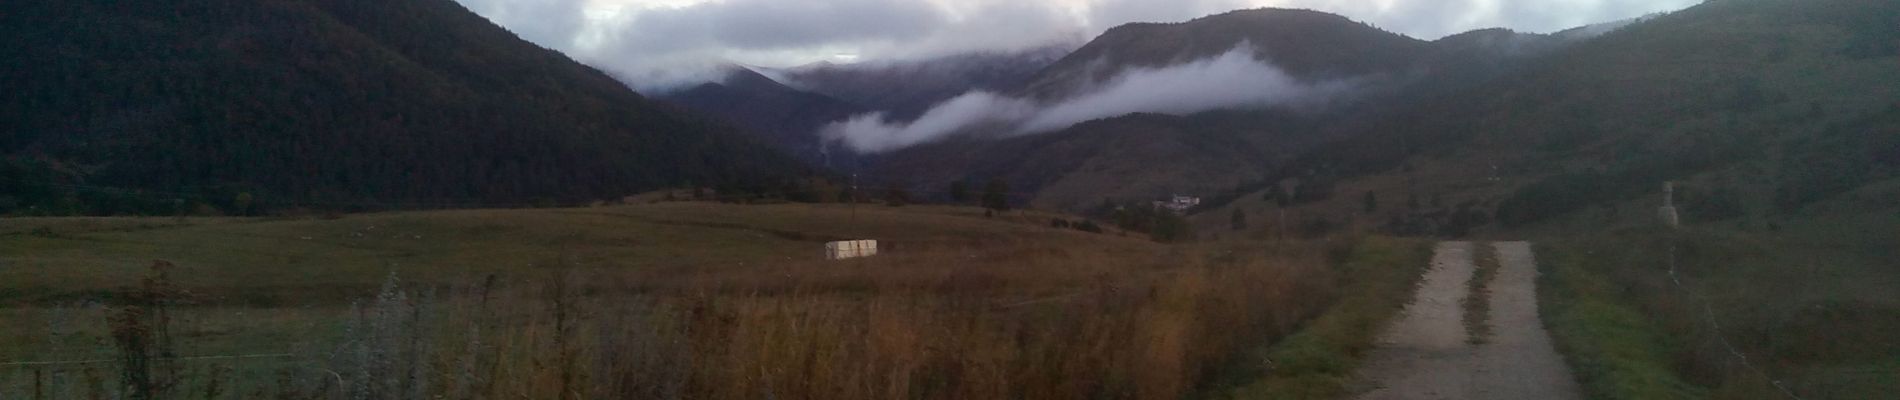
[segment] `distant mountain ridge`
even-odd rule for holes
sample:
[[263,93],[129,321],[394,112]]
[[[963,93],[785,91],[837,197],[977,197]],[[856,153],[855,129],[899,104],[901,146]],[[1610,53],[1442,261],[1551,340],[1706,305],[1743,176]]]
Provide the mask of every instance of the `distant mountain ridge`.
[[[1362,124],[1414,103],[1435,101],[1485,84],[1574,41],[1543,35],[1497,30],[1481,30],[1427,42],[1384,31],[1337,15],[1305,10],[1261,9],[1232,12],[1174,24],[1131,24],[1115,28],[1042,71],[1012,93],[1025,97],[1054,101],[1081,94],[1128,70],[1165,68],[1221,55],[1244,45],[1260,62],[1283,70],[1297,79],[1315,82],[1351,80],[1354,90],[1322,105],[1290,110],[1232,109],[1183,116],[1135,115],[1102,119],[1055,132],[1018,138],[950,140],[928,143],[875,158],[866,168],[931,184],[999,176],[1038,193],[1032,202],[1039,206],[1075,210],[1096,206],[1104,199],[1142,199],[1174,193],[1212,195],[1251,185],[1312,147],[1364,132]],[[1151,148],[1150,152],[1089,143],[1107,141]]]
[[733,65],[726,67],[723,79],[717,82],[708,82],[680,91],[664,95],[662,99],[697,112],[720,117],[809,163],[822,166],[829,163],[827,150],[817,131],[825,125],[867,111],[864,107],[828,96],[789,87],[748,67]]
[[826,144],[819,131],[825,126],[861,114],[877,112],[896,119],[912,119],[936,104],[973,90],[1009,91],[1071,49],[1068,45],[1053,45],[1017,51],[967,53],[916,60],[866,62],[858,64],[819,63],[781,70],[728,64],[719,75],[720,79],[661,95],[661,99],[700,113],[722,118],[810,163],[829,168],[855,168],[863,158],[845,147]]
[[[1243,47],[1261,62],[1306,82],[1353,81],[1353,90],[1325,105],[1300,111],[1226,110],[1186,116],[1136,115],[1107,118],[1051,133],[1020,137],[993,134],[943,139],[887,154],[861,156],[838,147],[825,156],[831,167],[883,176],[910,185],[942,185],[953,180],[1005,177],[1016,187],[1040,193],[1032,202],[1044,207],[1074,209],[1090,206],[1104,198],[1140,198],[1175,191],[1186,193],[1226,192],[1267,177],[1283,163],[1317,145],[1361,134],[1378,118],[1417,103],[1439,101],[1485,85],[1567,45],[1628,24],[1616,23],[1547,35],[1497,29],[1477,30],[1428,42],[1385,31],[1336,15],[1306,10],[1258,9],[1231,12],[1173,24],[1130,24],[1116,28],[1057,58],[1048,50],[1026,56],[971,55],[919,63],[847,65],[823,64],[757,74],[744,69],[726,81],[667,96],[691,108],[735,120],[768,137],[811,139],[817,143],[779,142],[810,157],[810,148],[827,148],[814,133],[826,125],[824,118],[786,119],[787,115],[837,115],[854,105],[859,113],[884,112],[890,121],[909,121],[930,105],[975,89],[1047,103],[1087,94],[1112,78],[1139,69],[1152,71],[1213,58]],[[731,82],[772,80],[771,84],[735,85]],[[1113,142],[1141,149],[1129,149],[1092,142]],[[968,76],[1000,76],[1008,79],[972,79]],[[762,97],[786,101],[770,106]],[[1044,66],[1029,71],[1039,57]]]
[[1015,93],[1039,99],[1052,99],[1074,94],[1132,68],[1157,68],[1215,57],[1243,45],[1251,46],[1254,56],[1302,80],[1320,80],[1402,72],[1415,66],[1430,49],[1427,42],[1388,32],[1337,15],[1314,11],[1270,8],[1228,12],[1180,23],[1133,23],[1112,28],[1072,53],[1039,72]]
[[984,52],[951,55],[918,60],[880,61],[852,64],[821,63],[779,71],[788,85],[852,102],[871,109],[887,112],[895,119],[906,120],[913,119],[930,107],[972,90],[1007,91],[1019,87],[1051,64],[1074,51],[1075,45],[1056,44],[1014,51]]

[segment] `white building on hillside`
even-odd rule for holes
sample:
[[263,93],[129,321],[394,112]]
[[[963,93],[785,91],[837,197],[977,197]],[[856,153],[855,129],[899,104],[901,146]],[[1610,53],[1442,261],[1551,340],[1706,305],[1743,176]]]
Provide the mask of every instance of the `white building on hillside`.
[[1171,199],[1166,201],[1157,201],[1153,202],[1155,208],[1168,210],[1178,215],[1184,214],[1189,210],[1201,203],[1201,199],[1197,197],[1185,196],[1176,194]]

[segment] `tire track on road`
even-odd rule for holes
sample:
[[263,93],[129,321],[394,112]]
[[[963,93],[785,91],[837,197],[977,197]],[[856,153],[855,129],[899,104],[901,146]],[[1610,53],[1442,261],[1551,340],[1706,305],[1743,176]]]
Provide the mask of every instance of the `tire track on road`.
[[1461,304],[1467,293],[1467,284],[1475,267],[1473,263],[1474,244],[1469,242],[1441,242],[1436,249],[1430,270],[1426,274],[1413,301],[1382,334],[1367,364],[1358,372],[1358,399],[1370,400],[1475,399],[1582,399],[1579,386],[1551,342],[1538,316],[1536,297],[1536,266],[1529,242],[1494,242],[1500,266],[1489,287],[1489,323],[1493,330],[1490,339],[1479,345],[1468,344]]

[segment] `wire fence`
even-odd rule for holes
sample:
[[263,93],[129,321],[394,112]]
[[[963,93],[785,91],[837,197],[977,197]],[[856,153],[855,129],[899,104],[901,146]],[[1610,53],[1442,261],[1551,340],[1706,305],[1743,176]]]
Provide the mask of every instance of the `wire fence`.
[[1728,354],[1736,359],[1742,367],[1766,381],[1787,398],[1798,400],[1805,400],[1786,385],[1783,380],[1777,378],[1755,364],[1747,353],[1736,347],[1730,340],[1718,318],[1713,306],[1713,300],[1684,284],[1679,270],[1677,257],[1680,234],[1679,230],[1671,235],[1668,250],[1668,264],[1667,276],[1674,287],[1684,295],[1694,301],[1702,316],[1701,321],[1713,333],[1715,341]]

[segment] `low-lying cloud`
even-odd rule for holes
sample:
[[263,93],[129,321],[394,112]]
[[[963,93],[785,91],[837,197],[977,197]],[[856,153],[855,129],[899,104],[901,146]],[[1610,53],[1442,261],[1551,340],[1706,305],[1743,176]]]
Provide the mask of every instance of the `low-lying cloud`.
[[828,125],[819,132],[828,141],[836,142],[861,153],[880,153],[934,141],[960,133],[1023,135],[1061,130],[1083,122],[1137,113],[1190,114],[1212,110],[1276,106],[1322,101],[1351,87],[1348,81],[1303,82],[1256,58],[1251,45],[1245,43],[1220,56],[1163,68],[1138,68],[1129,70],[1091,89],[1058,101],[1044,102],[980,91],[971,92],[935,106],[916,120],[906,122],[892,121],[883,113],[866,114]]
[[1621,19],[1694,5],[1697,0],[1379,0],[672,0],[457,0],[472,10],[533,41],[615,74],[642,91],[658,92],[705,81],[707,70],[731,63],[784,68],[817,61],[920,59],[974,52],[1018,50],[1087,39],[1111,27],[1130,22],[1176,22],[1235,9],[1267,6],[1311,9],[1340,14],[1397,32],[1428,40],[1477,28],[1502,27],[1531,32],[1549,32],[1591,23]]

